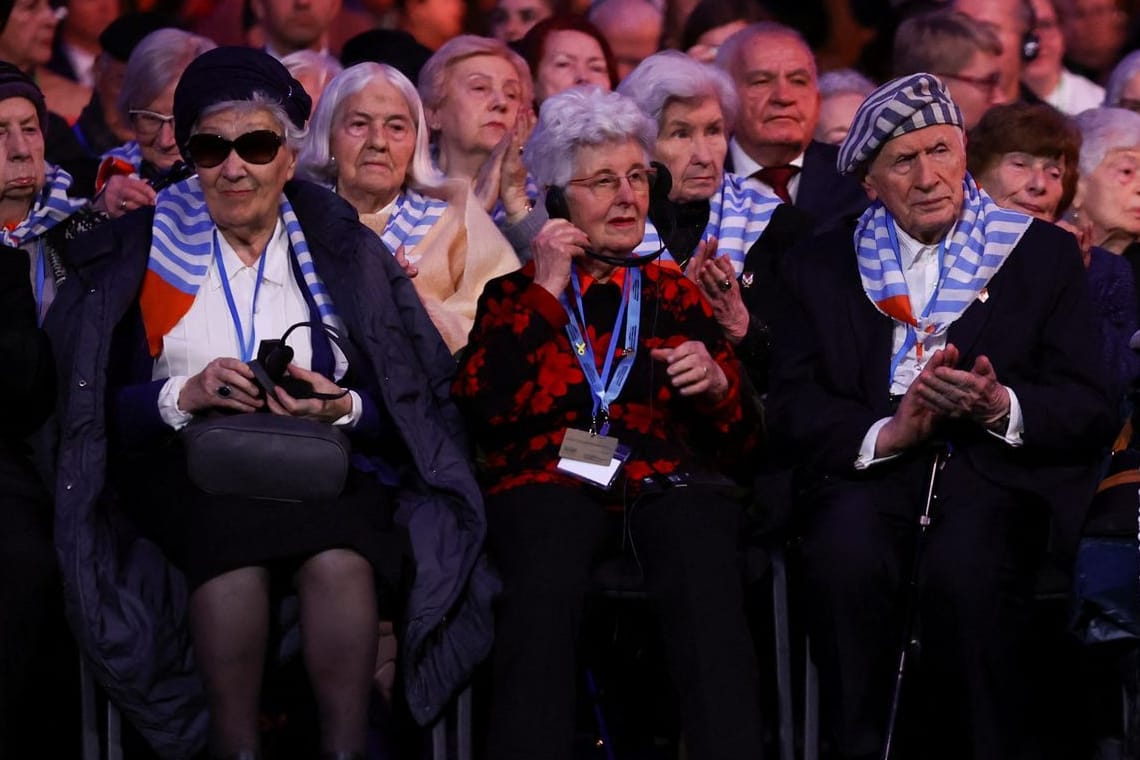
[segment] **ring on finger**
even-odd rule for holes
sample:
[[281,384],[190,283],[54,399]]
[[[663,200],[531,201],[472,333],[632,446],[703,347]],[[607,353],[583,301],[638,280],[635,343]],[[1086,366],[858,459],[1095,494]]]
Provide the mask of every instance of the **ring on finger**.
[[228,398],[232,395],[233,391],[231,387],[227,384],[223,384],[218,387],[216,391],[217,395],[222,398]]
[[728,278],[717,283],[717,287],[723,292],[727,292],[731,289],[732,285],[732,281]]
[[127,206],[127,200],[124,199],[120,200],[119,205],[120,210],[126,210]]

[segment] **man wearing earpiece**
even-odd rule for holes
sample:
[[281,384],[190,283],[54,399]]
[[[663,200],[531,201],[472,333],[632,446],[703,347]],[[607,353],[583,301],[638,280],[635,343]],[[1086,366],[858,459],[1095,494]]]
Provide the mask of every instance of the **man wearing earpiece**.
[[998,34],[1002,46],[1000,88],[1005,103],[1023,100],[1035,103],[1040,99],[1030,90],[1022,86],[1022,69],[1025,64],[1035,59],[1040,51],[1040,42],[1036,34],[1034,10],[1030,0],[952,0],[951,7],[980,22],[991,24]]

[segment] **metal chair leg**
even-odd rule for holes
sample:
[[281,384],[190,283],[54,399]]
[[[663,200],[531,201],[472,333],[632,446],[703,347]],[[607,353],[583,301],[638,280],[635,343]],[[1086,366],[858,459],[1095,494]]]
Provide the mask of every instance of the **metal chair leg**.
[[472,716],[472,701],[471,686],[469,683],[457,698],[456,711],[457,760],[473,760]]
[[80,671],[81,725],[81,754],[82,760],[100,760],[99,738],[96,711],[96,694],[94,681],[81,654],[79,659]]
[[804,721],[804,760],[818,760],[819,754],[819,737],[820,733],[819,718],[818,672],[811,655],[810,638],[805,638],[805,646],[804,650],[805,662]]
[[781,760],[794,760],[794,722],[791,680],[791,651],[786,565],[782,550],[777,549],[771,555],[770,562],[772,581],[774,633],[778,706],[779,755]]

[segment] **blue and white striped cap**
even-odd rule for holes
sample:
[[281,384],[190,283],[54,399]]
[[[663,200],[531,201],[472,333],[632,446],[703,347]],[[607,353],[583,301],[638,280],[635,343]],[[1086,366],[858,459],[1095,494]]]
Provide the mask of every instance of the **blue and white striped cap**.
[[944,84],[934,75],[927,73],[916,73],[887,82],[868,95],[855,114],[849,132],[840,147],[837,160],[837,170],[842,174],[854,174],[871,162],[883,145],[893,138],[934,125],[945,124],[964,128],[961,111],[951,98]]

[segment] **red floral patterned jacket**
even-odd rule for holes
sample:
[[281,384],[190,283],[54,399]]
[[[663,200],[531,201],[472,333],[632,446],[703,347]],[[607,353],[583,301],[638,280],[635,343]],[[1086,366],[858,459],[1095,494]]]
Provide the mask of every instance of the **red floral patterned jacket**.
[[[623,469],[629,490],[617,485],[612,492],[637,495],[641,479],[654,473],[710,474],[735,469],[755,451],[761,423],[753,404],[741,404],[741,367],[699,290],[676,270],[652,264],[643,268],[641,328],[635,363],[620,395],[610,406],[610,433],[633,450]],[[565,330],[568,318],[560,302],[533,281],[533,263],[488,283],[479,302],[472,334],[452,390],[481,456],[480,478],[489,494],[530,483],[559,482],[576,485],[580,482],[555,470],[566,427],[589,428],[592,410],[591,393]],[[721,402],[681,396],[669,384],[665,365],[649,356],[651,348],[676,346],[688,340],[702,340],[729,380],[730,391]],[[620,304],[625,271],[619,269],[606,284],[582,275],[583,305],[599,371],[612,342],[610,333]],[[621,335],[612,348],[620,352]]]

